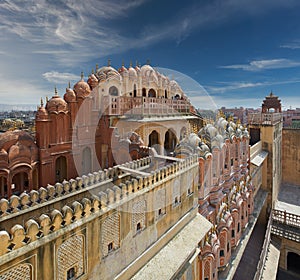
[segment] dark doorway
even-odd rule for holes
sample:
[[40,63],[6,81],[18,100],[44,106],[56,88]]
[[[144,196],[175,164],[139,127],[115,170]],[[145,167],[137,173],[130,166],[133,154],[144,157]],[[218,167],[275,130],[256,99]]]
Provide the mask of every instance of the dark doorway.
[[300,275],[300,255],[297,254],[293,252],[289,252],[287,256],[287,270],[298,274]]

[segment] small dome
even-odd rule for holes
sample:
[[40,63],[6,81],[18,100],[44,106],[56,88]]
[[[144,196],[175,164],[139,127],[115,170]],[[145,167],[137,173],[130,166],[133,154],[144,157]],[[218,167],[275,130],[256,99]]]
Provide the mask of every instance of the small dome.
[[93,89],[97,86],[99,81],[98,81],[97,77],[93,74],[92,73],[89,77],[87,82],[92,89]]
[[135,68],[137,74],[139,75],[141,72],[141,70],[139,66],[137,65]]
[[154,72],[154,70],[150,65],[146,64],[147,65],[143,65],[141,68],[141,72],[142,76],[147,76],[150,74],[148,73]]
[[85,80],[81,80],[75,84],[73,89],[74,89],[75,92],[78,98],[84,98],[88,96],[90,94],[91,90],[89,84],[84,81]]
[[118,69],[118,71],[120,74],[124,73],[128,73],[128,69],[123,65]]
[[149,65],[143,65],[141,69],[141,73],[143,78],[146,79],[151,82],[156,82],[154,83],[158,84],[158,78],[155,70]]
[[117,70],[110,66],[104,66],[97,70],[96,77],[98,77],[100,81],[104,81],[104,80],[112,78],[116,78],[120,80],[121,79],[121,75],[120,74]]
[[64,95],[64,100],[67,102],[71,102],[76,101],[76,96],[74,92],[71,88],[66,88],[66,93]]
[[132,68],[134,67],[129,67],[128,71],[129,73],[129,78],[132,79],[136,79],[137,77],[137,73],[136,69]]
[[36,119],[38,120],[39,118],[39,120],[43,119],[47,119],[48,117],[48,113],[44,106],[40,106],[36,114]]
[[191,145],[195,148],[198,147],[201,141],[199,137],[194,133],[191,133],[189,136],[189,141]]
[[9,162],[13,162],[16,159],[21,157],[23,158],[27,158],[29,163],[31,160],[31,152],[29,148],[26,146],[18,143],[10,147],[8,155],[9,158]]
[[48,101],[46,105],[46,109],[47,109],[49,113],[56,112],[54,113],[65,112],[67,111],[67,104],[65,100],[60,97],[56,95],[55,95]]

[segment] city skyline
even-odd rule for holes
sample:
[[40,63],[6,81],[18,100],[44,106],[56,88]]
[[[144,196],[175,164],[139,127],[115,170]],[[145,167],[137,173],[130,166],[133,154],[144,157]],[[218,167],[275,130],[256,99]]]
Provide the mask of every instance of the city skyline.
[[[164,2],[141,0],[127,2],[117,1],[99,1],[92,0],[75,4],[69,1],[55,1],[54,3],[45,1],[3,1],[0,5],[1,25],[0,54],[1,60],[0,89],[1,103],[10,104],[38,104],[41,97],[52,96],[57,85],[59,95],[63,95],[70,80],[72,85],[80,79],[80,71],[84,72],[86,78],[97,63],[101,67],[110,59],[113,67],[119,68],[123,61],[128,68],[131,62],[144,64],[149,59],[153,68],[165,69],[170,76],[178,81],[196,108],[208,108],[199,93],[207,95],[213,107],[259,107],[262,99],[271,91],[282,99],[283,109],[300,107],[300,102],[297,97],[300,85],[300,38],[296,36],[300,30],[298,15],[300,3],[294,0],[258,1],[186,1],[183,7],[179,2],[165,1]],[[186,83],[182,81],[182,77],[187,77]]]

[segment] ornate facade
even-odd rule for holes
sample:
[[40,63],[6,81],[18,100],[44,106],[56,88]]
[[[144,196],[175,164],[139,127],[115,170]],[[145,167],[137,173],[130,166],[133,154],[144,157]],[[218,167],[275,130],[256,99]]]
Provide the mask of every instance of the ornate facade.
[[[237,251],[244,249],[241,239],[246,243],[257,220],[276,198],[281,177],[281,166],[276,160],[280,155],[280,124],[272,122],[275,115],[267,109],[271,117],[267,123],[253,124],[249,133],[247,128],[219,116],[215,121],[205,125],[178,84],[159,73],[149,65],[115,69],[109,65],[98,69],[88,77],[86,83],[83,78],[71,88],[67,88],[63,98],[57,94],[39,106],[36,116],[36,140],[21,131],[3,133],[0,142],[0,189],[2,198],[0,202],[0,279],[149,279],[191,279],[203,280],[224,278],[224,274],[234,273],[237,267],[233,260],[238,263]],[[277,145],[270,147],[274,157],[268,156],[267,147],[262,148],[261,137],[268,143],[269,130],[266,126],[270,126]],[[266,179],[263,171],[267,164],[266,157],[271,158],[271,170]],[[257,144],[250,148],[250,133],[257,136]],[[269,107],[267,100],[263,106]]]

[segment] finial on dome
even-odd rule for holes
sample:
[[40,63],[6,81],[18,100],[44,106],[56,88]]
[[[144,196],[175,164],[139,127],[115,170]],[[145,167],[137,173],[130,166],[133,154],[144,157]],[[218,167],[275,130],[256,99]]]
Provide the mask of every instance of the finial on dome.
[[132,61],[130,59],[130,67],[132,67]]
[[48,101],[48,96],[46,96],[46,104]]
[[82,70],[81,72],[81,80],[83,80],[84,76],[84,74]]
[[44,104],[43,101],[43,100],[41,96],[40,105],[42,108]]
[[108,59],[108,66],[111,66],[111,59]]
[[54,89],[55,93],[55,96],[58,96],[57,87],[55,85],[55,91]]
[[122,60],[122,65],[124,68],[124,60]]
[[96,65],[96,71],[99,69],[98,62]]
[[147,60],[146,64],[149,65],[150,65],[150,59],[147,59]]
[[136,60],[136,67],[138,67],[138,60]]
[[94,69],[92,69],[91,73],[94,74]]
[[68,84],[68,88],[71,88],[71,85],[69,80]]

